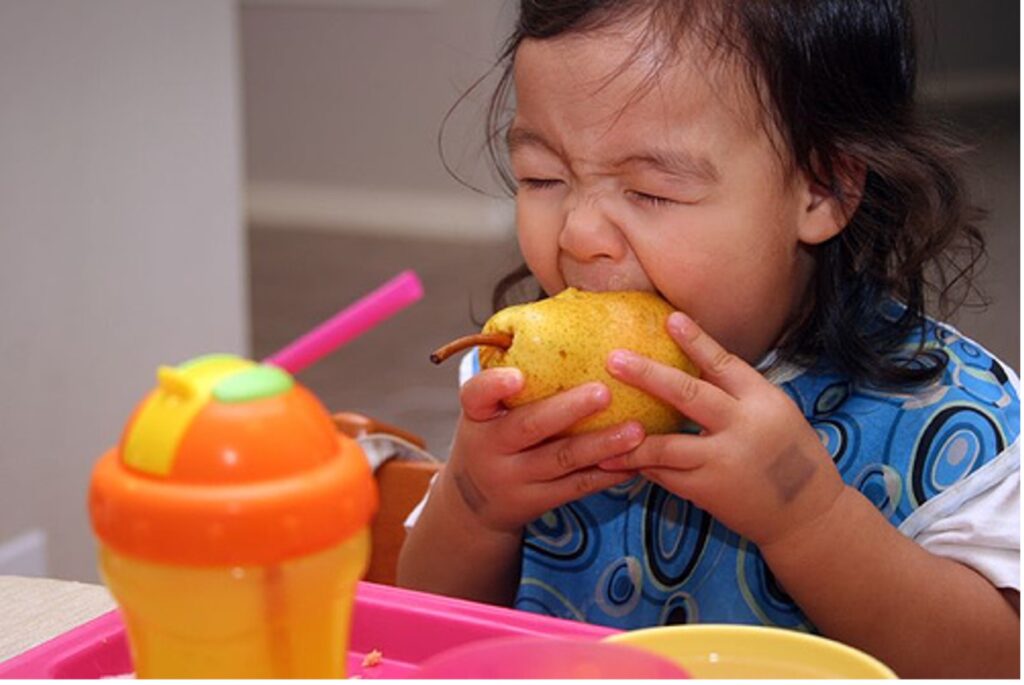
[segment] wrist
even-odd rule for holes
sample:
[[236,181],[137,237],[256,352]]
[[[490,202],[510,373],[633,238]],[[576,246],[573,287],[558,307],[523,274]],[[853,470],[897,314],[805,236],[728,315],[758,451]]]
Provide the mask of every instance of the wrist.
[[485,514],[488,504],[486,496],[478,489],[468,474],[449,463],[443,468],[432,496],[437,496],[448,516],[468,533],[489,536],[497,536],[514,539],[517,546],[521,539],[523,526],[518,524],[504,525],[499,522],[493,521]]
[[522,533],[499,533],[483,525],[474,513],[470,511],[451,482],[450,465],[444,465],[435,481],[421,515],[402,548],[399,564],[399,583],[405,587],[505,606],[511,606],[518,584]]
[[847,525],[858,517],[857,512],[864,500],[860,493],[847,485],[843,484],[828,506],[818,514],[790,528],[782,534],[769,540],[757,543],[759,549],[771,567],[790,559],[798,563],[808,556],[823,550],[830,550],[843,536],[841,532]]
[[787,531],[784,535],[763,544],[758,544],[758,548],[776,576],[783,576],[808,568],[824,568],[836,557],[837,549],[848,550],[851,545],[855,546],[857,537],[868,527],[865,517],[878,516],[878,511],[854,488],[844,484],[837,497],[826,510]]

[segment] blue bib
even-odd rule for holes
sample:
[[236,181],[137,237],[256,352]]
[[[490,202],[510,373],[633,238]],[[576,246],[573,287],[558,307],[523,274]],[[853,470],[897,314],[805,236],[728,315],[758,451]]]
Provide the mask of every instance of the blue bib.
[[[680,623],[730,623],[778,626],[812,632],[817,630],[776,581],[755,545],[729,530],[703,510],[638,476],[623,484],[550,511],[525,529],[520,588],[514,606],[519,609],[625,629]],[[869,499],[895,527],[921,506],[997,458],[1019,434],[1020,406],[1016,390],[1000,364],[984,350],[948,328],[929,322],[923,334],[929,347],[941,349],[950,359],[942,378],[934,384],[907,395],[859,387],[831,369],[800,370],[778,384],[796,402],[829,451],[844,481]]]

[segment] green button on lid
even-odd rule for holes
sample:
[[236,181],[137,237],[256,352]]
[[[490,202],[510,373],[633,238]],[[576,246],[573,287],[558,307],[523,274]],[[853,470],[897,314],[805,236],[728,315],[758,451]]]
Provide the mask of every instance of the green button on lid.
[[287,392],[293,387],[294,383],[292,376],[278,367],[267,365],[257,365],[234,374],[219,382],[213,389],[213,395],[218,401],[226,403],[240,403],[273,396]]

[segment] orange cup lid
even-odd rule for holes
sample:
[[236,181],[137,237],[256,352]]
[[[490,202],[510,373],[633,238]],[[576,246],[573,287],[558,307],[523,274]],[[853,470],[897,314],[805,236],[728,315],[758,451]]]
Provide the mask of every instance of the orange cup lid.
[[94,531],[103,543],[120,552],[153,561],[194,566],[269,564],[320,551],[345,539],[367,526],[377,509],[378,494],[370,467],[357,442],[337,432],[326,410],[311,393],[278,368],[227,355],[213,355],[157,371],[158,385],[136,408],[117,447],[102,455],[93,472],[88,503]]

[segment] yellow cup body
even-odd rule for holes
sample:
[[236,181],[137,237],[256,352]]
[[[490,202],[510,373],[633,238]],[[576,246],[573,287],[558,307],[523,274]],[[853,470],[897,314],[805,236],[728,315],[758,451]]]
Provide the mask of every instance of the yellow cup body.
[[176,566],[151,562],[121,554],[101,544],[98,556],[101,576],[119,604],[125,620],[136,676],[146,678],[344,678],[355,590],[368,565],[370,553],[370,532],[365,528],[340,544],[316,553],[268,566],[200,567]]

